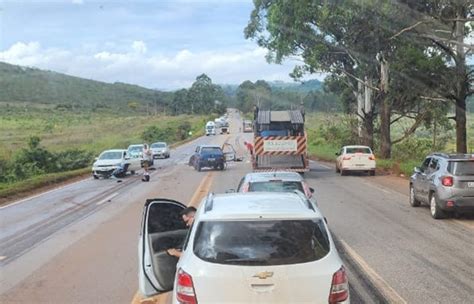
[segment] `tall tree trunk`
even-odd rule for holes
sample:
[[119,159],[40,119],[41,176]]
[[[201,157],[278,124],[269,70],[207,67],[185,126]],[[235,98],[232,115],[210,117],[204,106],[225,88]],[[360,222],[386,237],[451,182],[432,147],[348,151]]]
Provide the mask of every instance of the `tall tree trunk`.
[[456,118],[456,147],[457,153],[467,153],[466,109],[467,88],[467,81],[466,54],[463,45],[465,33],[465,21],[460,21],[466,18],[466,9],[463,5],[459,4],[457,8],[456,16],[457,18],[455,31],[456,39],[459,42],[456,47],[456,70],[457,74],[456,97],[456,108],[455,112]]
[[364,101],[363,97],[364,87],[362,83],[358,81],[357,86],[356,98],[357,100],[357,111],[358,127],[358,131],[359,141],[363,143],[364,135],[363,129],[364,127]]
[[379,54],[380,70],[380,95],[379,97],[381,101],[380,108],[380,154],[382,158],[391,158],[391,107],[387,94],[389,86],[389,65],[385,58],[383,54]]
[[365,86],[364,107],[365,114],[364,127],[364,144],[372,148],[374,147],[374,113],[373,108],[374,96],[372,86],[373,82],[371,77],[365,77],[365,81],[369,85]]

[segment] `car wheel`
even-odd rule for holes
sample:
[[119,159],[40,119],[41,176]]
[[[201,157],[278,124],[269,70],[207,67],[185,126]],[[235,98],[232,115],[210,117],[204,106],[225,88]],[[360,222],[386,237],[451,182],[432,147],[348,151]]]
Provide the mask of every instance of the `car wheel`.
[[430,210],[431,214],[434,219],[441,219],[445,217],[445,213],[440,208],[437,202],[436,195],[433,193],[430,198]]
[[336,163],[335,169],[336,173],[340,173],[340,171]]
[[130,171],[131,175],[135,175],[136,171],[135,173],[135,170],[132,170]]
[[415,191],[412,185],[410,185],[410,193],[409,200],[410,204],[412,207],[416,207],[420,206],[420,201],[416,199],[415,195]]
[[340,175],[343,176],[347,175],[347,171],[345,170],[340,169]]
[[218,166],[219,170],[223,171],[224,169],[224,164],[221,164]]
[[99,176],[95,174],[93,174],[93,178],[95,179],[99,179]]
[[369,170],[369,175],[371,176],[375,176],[375,170],[371,170],[370,172]]

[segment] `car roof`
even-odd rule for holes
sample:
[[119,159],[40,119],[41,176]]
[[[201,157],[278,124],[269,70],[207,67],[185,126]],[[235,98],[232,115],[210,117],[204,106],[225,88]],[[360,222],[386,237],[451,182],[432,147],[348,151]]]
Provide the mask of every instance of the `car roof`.
[[200,145],[201,148],[220,148],[218,149],[222,148],[218,145]]
[[129,149],[131,147],[135,147],[144,146],[144,144],[131,144],[133,145],[129,145]]
[[155,142],[150,145],[159,144],[168,144],[166,142],[162,141],[158,142]]
[[203,200],[198,216],[199,220],[228,220],[232,219],[236,220],[253,219],[292,219],[323,218],[319,210],[315,210],[305,197],[296,193],[248,192],[250,193],[238,193],[211,195]]
[[464,160],[474,160],[474,154],[459,154],[451,153],[453,154],[441,153],[433,153],[429,156],[436,156],[448,159],[449,161]]
[[371,149],[370,148],[369,146],[359,145],[346,145],[348,146],[343,146],[343,148],[367,148]]
[[109,150],[104,150],[101,154],[108,152],[126,152],[126,150],[124,149],[111,149]]
[[249,173],[245,175],[245,180],[248,182],[266,182],[271,180],[294,181],[300,182],[304,181],[303,177],[299,174],[295,172],[280,171],[276,171],[274,172],[257,172]]

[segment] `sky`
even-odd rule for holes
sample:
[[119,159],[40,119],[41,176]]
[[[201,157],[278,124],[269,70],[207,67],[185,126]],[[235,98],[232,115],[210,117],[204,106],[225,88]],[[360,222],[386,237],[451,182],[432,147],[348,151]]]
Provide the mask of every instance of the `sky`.
[[[252,0],[209,0],[205,1],[179,0],[123,0],[119,1],[109,0],[44,0],[40,1],[0,0],[0,61],[55,71],[85,78],[109,82],[119,81],[154,88],[169,90],[190,86],[197,76],[202,73],[208,74],[216,84],[238,84],[247,79],[254,81],[258,79],[292,81],[289,74],[298,62],[289,59],[280,65],[266,63],[265,56],[267,51],[257,46],[256,42],[244,38],[243,32],[253,7]],[[323,74],[317,74],[310,77],[324,79]]]

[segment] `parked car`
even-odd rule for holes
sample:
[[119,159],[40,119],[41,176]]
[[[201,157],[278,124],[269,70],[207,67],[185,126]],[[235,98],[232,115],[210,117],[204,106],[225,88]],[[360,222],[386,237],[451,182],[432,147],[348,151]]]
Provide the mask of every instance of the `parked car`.
[[[132,159],[139,160],[141,167],[143,167],[144,158],[143,155],[144,144],[132,144],[134,145],[130,145],[127,150],[127,155]],[[148,165],[150,166],[153,166],[153,157],[151,161],[152,162]]]
[[153,155],[153,159],[160,158],[169,158],[170,156],[170,151],[169,147],[166,142],[158,142],[151,144],[151,146],[150,147]]
[[[179,202],[165,199],[151,199],[145,204],[138,249],[139,259],[139,290],[146,297],[173,290],[172,303],[349,303],[350,299],[347,275],[324,219],[320,212],[312,207],[303,196],[292,193],[234,193],[232,194],[210,195],[201,203],[189,232],[185,228],[180,213],[185,206]],[[178,246],[183,250],[180,258],[168,255],[166,250]]]
[[417,207],[422,203],[429,204],[432,217],[436,219],[441,219],[454,212],[462,213],[465,212],[474,212],[474,155],[468,154],[446,154],[436,153],[426,157],[421,166],[414,169],[414,173],[410,179],[410,206]]
[[135,171],[140,170],[140,162],[135,159],[130,159],[127,155],[127,151],[122,149],[115,149],[111,150],[107,150],[102,152],[93,164],[92,169],[93,178],[97,179],[101,177],[110,177],[114,171],[118,168],[123,168],[122,175],[125,175],[128,171],[135,175]]
[[220,146],[214,145],[201,145],[196,147],[195,153],[191,157],[188,164],[194,167],[197,171],[201,171],[201,169],[206,167],[215,169],[224,170],[225,166],[225,157],[223,152]]
[[356,171],[361,172],[366,172],[373,176],[375,174],[376,166],[376,162],[375,157],[370,147],[366,146],[358,146],[355,145],[351,146],[346,146],[342,147],[340,151],[336,153],[337,158],[336,161],[336,171],[342,175],[346,175],[347,173]]
[[308,186],[303,177],[299,174],[295,172],[277,171],[273,172],[258,172],[248,173],[241,179],[237,188],[237,192],[293,192],[297,190],[303,193],[309,198],[313,197],[314,189]]

